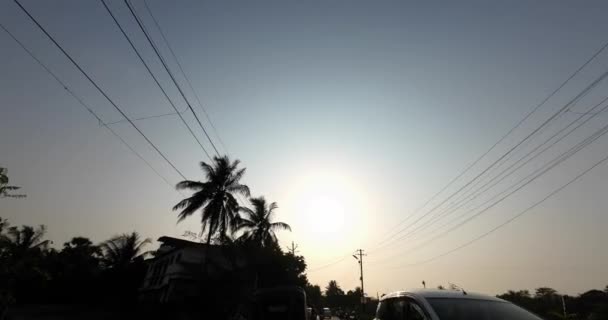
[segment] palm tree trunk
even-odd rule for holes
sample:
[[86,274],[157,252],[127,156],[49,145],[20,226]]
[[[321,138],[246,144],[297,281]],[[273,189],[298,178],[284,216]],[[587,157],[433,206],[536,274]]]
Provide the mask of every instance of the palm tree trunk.
[[208,232],[207,239],[207,245],[205,249],[203,265],[203,269],[204,275],[208,275],[208,265],[210,249],[211,243],[210,244],[211,238],[211,232]]

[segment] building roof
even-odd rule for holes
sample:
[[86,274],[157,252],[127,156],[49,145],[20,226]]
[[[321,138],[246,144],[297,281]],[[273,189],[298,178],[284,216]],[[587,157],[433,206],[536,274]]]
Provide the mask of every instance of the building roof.
[[[189,247],[197,246],[200,247],[204,247],[208,246],[208,244],[197,242],[187,240],[183,239],[166,236],[162,236],[156,240],[160,242],[164,245],[167,245],[178,248]],[[216,245],[210,245],[213,247]]]
[[392,298],[409,296],[427,298],[452,298],[471,299],[482,300],[501,301],[505,301],[503,300],[492,296],[476,293],[471,293],[467,291],[455,290],[422,289],[413,289],[411,290],[394,292],[383,296],[380,300]]

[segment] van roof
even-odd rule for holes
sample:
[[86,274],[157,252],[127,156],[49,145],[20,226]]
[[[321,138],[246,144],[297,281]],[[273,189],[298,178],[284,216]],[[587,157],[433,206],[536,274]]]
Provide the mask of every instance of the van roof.
[[476,293],[472,293],[459,290],[449,290],[427,289],[411,289],[413,290],[402,291],[398,291],[390,293],[381,297],[380,301],[387,299],[401,297],[409,296],[427,298],[450,298],[473,299],[481,300],[500,301],[505,301],[503,300],[492,296]]

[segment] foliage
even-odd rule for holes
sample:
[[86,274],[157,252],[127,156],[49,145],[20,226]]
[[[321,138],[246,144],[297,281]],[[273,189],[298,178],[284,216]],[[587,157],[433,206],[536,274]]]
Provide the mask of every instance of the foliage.
[[[5,219],[0,218],[0,310],[9,303],[25,304],[40,303],[56,303],[67,304],[71,303],[124,302],[133,302],[145,273],[142,255],[142,248],[149,240],[142,240],[136,232],[113,238],[97,246],[86,237],[75,237],[64,244],[60,251],[50,248],[51,241],[45,239],[46,228],[42,226],[35,228],[30,226],[10,227]],[[101,246],[105,248],[102,255]]]
[[214,157],[212,165],[204,162],[200,163],[201,169],[205,174],[206,182],[186,180],[179,182],[176,186],[177,190],[186,189],[195,191],[192,196],[182,200],[173,207],[173,210],[181,210],[178,216],[178,222],[188,217],[201,208],[202,214],[201,222],[202,224],[202,230],[207,232],[207,243],[210,243],[212,237],[218,234],[224,236],[237,227],[239,206],[235,196],[241,194],[248,197],[250,193],[249,189],[246,185],[240,184],[240,179],[245,175],[245,169],[238,169],[240,162],[239,160],[232,161],[226,156],[222,157]]
[[131,232],[133,233],[116,236],[108,240],[101,244],[101,250],[103,253],[103,261],[106,267],[118,269],[125,269],[126,267],[137,259],[143,259],[143,256],[148,253],[143,251],[143,247],[151,243],[151,238],[142,239],[137,232]]
[[308,303],[312,306],[318,309],[318,308],[322,306],[322,292],[320,286],[316,285],[307,284],[304,288],[306,293]]
[[361,303],[362,292],[360,287],[355,287],[354,290],[349,290],[345,293],[339,285],[335,280],[331,280],[328,284],[325,291],[324,304],[330,307],[335,308],[337,307],[343,310],[359,310]]
[[[545,319],[549,320],[566,319],[608,319],[608,293],[600,290],[590,290],[575,297],[566,295],[559,294],[555,289],[547,287],[540,287],[535,290],[534,296],[527,290],[523,290],[515,291],[511,290],[504,294],[498,296],[498,297],[512,302],[539,315]],[[565,305],[567,314],[565,316],[563,310],[562,297]]]
[[278,241],[274,231],[281,230],[285,230],[292,231],[289,225],[283,222],[273,222],[274,212],[278,207],[275,201],[268,205],[264,197],[250,199],[253,209],[242,207],[239,210],[247,215],[239,219],[238,230],[244,232],[242,238],[248,241],[252,241],[263,247],[269,247],[277,244]]
[[343,291],[335,280],[330,280],[326,288],[325,289],[325,295],[328,297],[335,296],[344,295],[344,291]]
[[20,189],[21,187],[9,185],[9,179],[7,173],[7,169],[2,167],[0,167],[0,198],[6,197],[17,198],[22,198],[27,196],[23,194],[12,194],[11,191],[14,191]]

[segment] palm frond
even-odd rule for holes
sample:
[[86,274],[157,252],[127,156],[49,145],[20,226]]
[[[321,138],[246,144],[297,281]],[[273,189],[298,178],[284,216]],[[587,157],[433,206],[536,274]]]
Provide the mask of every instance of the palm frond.
[[201,169],[205,174],[208,180],[212,180],[212,176],[213,178],[216,174],[215,168],[211,165],[201,161],[200,164]]
[[231,185],[227,187],[227,191],[231,192],[238,193],[246,197],[250,197],[251,193],[249,187],[246,185],[238,184],[234,184],[236,185]]
[[185,180],[180,182],[176,185],[176,189],[179,190],[187,189],[194,190],[201,190],[205,187],[205,183],[198,181]]
[[270,229],[275,230],[283,230],[292,231],[290,225],[286,223],[282,222],[275,222],[270,224]]

